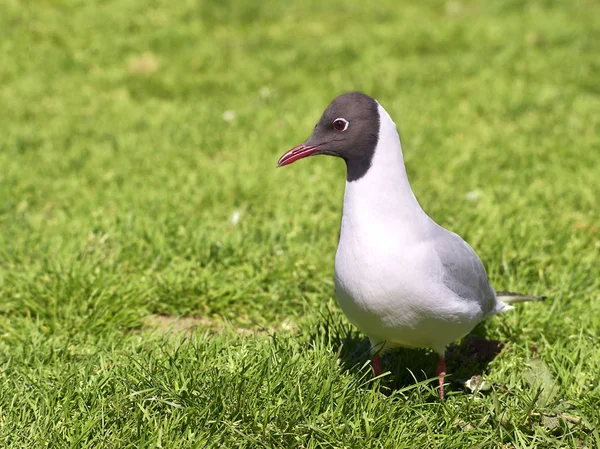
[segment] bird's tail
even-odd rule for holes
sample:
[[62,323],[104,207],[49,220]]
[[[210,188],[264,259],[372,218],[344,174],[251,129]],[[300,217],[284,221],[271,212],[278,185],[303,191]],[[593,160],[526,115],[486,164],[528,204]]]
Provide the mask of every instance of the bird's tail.
[[501,301],[506,304],[511,304],[524,302],[535,301],[543,301],[548,297],[544,296],[538,296],[523,294],[512,292],[496,292],[496,297]]

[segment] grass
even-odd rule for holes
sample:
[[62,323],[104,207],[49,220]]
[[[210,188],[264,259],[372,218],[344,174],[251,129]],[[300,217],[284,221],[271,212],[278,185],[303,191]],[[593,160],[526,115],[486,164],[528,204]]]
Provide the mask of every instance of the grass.
[[[3,447],[229,447],[233,448],[556,447],[594,448],[600,446],[600,297],[600,169],[599,9],[597,1],[422,2],[334,2],[153,1],[0,0],[0,106],[0,441]],[[489,364],[470,352],[471,338],[449,351],[450,389],[445,403],[435,399],[435,357],[426,351],[402,351],[385,361],[392,374],[373,381],[363,337],[347,323],[334,302],[332,276],[344,179],[342,163],[330,158],[311,159],[276,171],[277,156],[308,136],[325,106],[336,95],[352,89],[374,95],[399,123],[411,183],[422,205],[435,220],[465,237],[480,255],[496,288],[549,295],[545,303],[526,304],[477,328],[474,336],[503,343],[503,351]],[[472,395],[455,382],[463,376],[484,373],[493,389]]]

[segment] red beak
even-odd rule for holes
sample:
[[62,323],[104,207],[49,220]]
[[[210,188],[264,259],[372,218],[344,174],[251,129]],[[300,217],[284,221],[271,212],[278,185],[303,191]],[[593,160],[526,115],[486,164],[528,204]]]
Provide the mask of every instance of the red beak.
[[292,163],[298,160],[315,154],[320,145],[312,146],[301,144],[284,153],[277,163],[277,167],[281,167]]

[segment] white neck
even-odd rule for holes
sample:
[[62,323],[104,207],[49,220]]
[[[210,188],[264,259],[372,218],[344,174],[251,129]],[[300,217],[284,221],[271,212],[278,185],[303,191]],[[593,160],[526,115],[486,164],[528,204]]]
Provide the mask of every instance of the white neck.
[[399,135],[395,124],[385,109],[378,104],[378,109],[380,117],[380,125],[378,142],[372,160],[371,166],[363,177],[353,181],[347,181],[344,198],[344,207],[342,221],[342,235],[346,232],[403,232],[412,234],[426,231],[433,223],[421,208],[410,187],[405,168]]

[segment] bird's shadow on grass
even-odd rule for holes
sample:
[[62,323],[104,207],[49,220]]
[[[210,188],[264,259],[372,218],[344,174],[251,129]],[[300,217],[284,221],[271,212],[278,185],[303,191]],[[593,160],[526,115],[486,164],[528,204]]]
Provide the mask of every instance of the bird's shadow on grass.
[[[468,335],[457,344],[452,344],[447,348],[445,360],[447,373],[446,382],[451,384],[447,391],[457,388],[461,388],[465,381],[475,376],[484,375],[488,370],[488,365],[501,352],[503,345],[500,341],[487,339],[485,323],[481,323]],[[436,368],[438,361],[438,355],[432,351],[425,349],[413,349],[399,348],[388,352],[381,357],[383,373],[389,370],[390,374],[382,378],[382,384],[388,392],[392,392],[436,376]],[[355,329],[344,326],[334,326],[333,333],[330,337],[341,361],[343,369],[358,375],[364,374],[365,365],[370,363],[372,357],[370,344],[369,340],[362,335]]]

